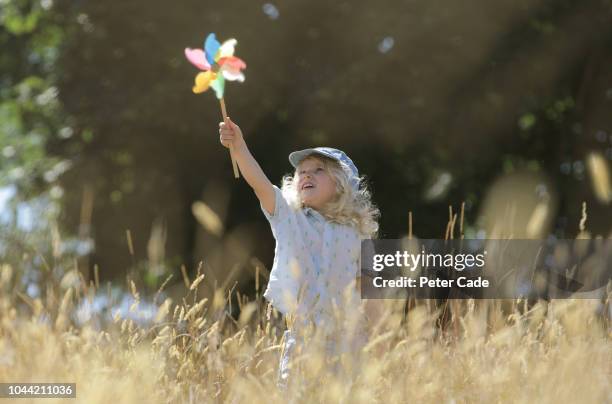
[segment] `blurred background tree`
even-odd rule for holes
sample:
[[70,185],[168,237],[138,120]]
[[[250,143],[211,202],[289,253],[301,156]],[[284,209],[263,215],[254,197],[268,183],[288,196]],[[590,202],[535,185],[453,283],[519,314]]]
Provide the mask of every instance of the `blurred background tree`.
[[[2,49],[0,61],[0,254],[3,264],[8,264],[20,269],[17,279],[28,286],[28,293],[35,295],[39,294],[38,284],[46,280],[56,279],[52,265],[45,261],[44,255],[56,257],[55,264],[60,264],[60,259],[70,261],[72,256],[89,253],[91,242],[68,238],[59,243],[59,232],[56,223],[61,207],[60,201],[64,193],[58,178],[71,167],[72,162],[60,153],[53,153],[47,148],[58,139],[64,139],[73,135],[72,118],[65,113],[59,95],[58,78],[62,73],[57,67],[64,38],[70,34],[67,16],[52,0],[34,1],[22,0],[0,2],[0,42]],[[59,277],[63,272],[61,265],[57,267]]]
[[233,180],[228,153],[218,142],[219,107],[213,95],[194,96],[191,91],[195,70],[183,57],[183,48],[198,46],[208,32],[216,32],[219,39],[238,38],[237,54],[247,62],[246,83],[229,85],[225,95],[230,115],[242,128],[251,150],[274,184],[289,170],[288,152],[322,144],[346,150],[368,180],[382,213],[380,237],[403,237],[408,231],[408,211],[413,211],[415,233],[422,238],[444,237],[450,204],[456,212],[465,200],[467,238],[479,232],[478,214],[488,189],[502,175],[533,173],[538,179],[527,192],[551,203],[550,232],[560,237],[576,237],[583,201],[588,202],[591,232],[606,236],[612,225],[609,194],[597,192],[589,178],[589,155],[609,168],[612,155],[612,3],[608,0],[552,0],[439,2],[385,1],[282,3],[235,1],[217,3],[189,1],[171,5],[157,0],[121,2],[4,0],[2,7],[2,99],[1,120],[2,182],[27,199],[45,193],[61,204],[60,224],[64,233],[77,235],[81,270],[90,277],[92,264],[98,264],[102,279],[117,279],[132,271],[140,272],[151,287],[184,264],[192,271],[203,258],[212,280],[222,283],[232,267],[242,281],[250,282],[254,257],[270,267],[275,244],[256,197],[243,179]]

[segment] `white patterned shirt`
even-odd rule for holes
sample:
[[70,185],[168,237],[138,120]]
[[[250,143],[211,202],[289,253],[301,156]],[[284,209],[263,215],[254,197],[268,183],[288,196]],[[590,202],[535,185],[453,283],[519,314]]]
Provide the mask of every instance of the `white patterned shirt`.
[[[361,236],[354,227],[330,222],[316,210],[308,207],[296,210],[289,205],[288,200],[277,186],[273,185],[275,196],[274,212],[271,216],[260,202],[260,207],[270,223],[273,234],[276,240],[275,255],[269,281],[263,296],[279,311],[284,314],[310,315],[315,325],[332,324],[333,300],[339,309],[347,308],[356,310],[360,302],[360,297],[354,282],[360,271]],[[342,300],[345,295],[347,300]]]

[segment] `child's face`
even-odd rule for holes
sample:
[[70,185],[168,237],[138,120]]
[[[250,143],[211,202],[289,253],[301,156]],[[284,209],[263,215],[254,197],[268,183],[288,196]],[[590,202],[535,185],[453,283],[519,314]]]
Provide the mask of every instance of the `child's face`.
[[298,191],[303,204],[317,210],[321,209],[325,204],[333,200],[336,192],[336,185],[334,179],[326,170],[323,161],[315,157],[307,157],[299,163],[297,168],[298,178]]

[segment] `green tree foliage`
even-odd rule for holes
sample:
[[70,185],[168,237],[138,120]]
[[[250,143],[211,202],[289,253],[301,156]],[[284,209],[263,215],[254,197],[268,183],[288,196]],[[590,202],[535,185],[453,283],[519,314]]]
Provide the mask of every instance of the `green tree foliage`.
[[28,198],[48,189],[67,168],[67,163],[57,156],[49,156],[46,151],[46,146],[52,138],[66,135],[69,131],[62,108],[56,83],[58,73],[55,68],[65,30],[61,26],[61,16],[51,10],[52,1],[9,0],[2,2],[2,10],[0,14],[0,43],[3,50],[0,60],[0,150],[2,157],[0,161],[0,186],[13,185],[17,187],[20,198]]
[[[66,13],[62,11],[50,0],[35,1],[29,0],[5,0],[0,3],[0,126],[0,191],[2,202],[0,214],[0,256],[3,263],[18,268],[16,279],[33,287],[40,281],[58,281],[67,266],[64,261],[71,262],[78,245],[71,239],[60,240],[56,223],[60,210],[59,202],[64,191],[59,184],[59,177],[71,167],[71,160],[65,156],[49,152],[49,145],[58,139],[66,139],[74,134],[70,118],[64,111],[57,83],[61,71],[56,68],[63,41],[70,29],[66,24]],[[36,296],[41,290],[27,290]]]

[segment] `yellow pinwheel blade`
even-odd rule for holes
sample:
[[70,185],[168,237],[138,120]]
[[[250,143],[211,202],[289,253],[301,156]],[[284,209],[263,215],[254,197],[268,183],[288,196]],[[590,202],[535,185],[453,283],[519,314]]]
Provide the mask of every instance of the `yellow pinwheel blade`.
[[210,86],[211,81],[215,80],[217,74],[211,71],[207,71],[205,72],[200,72],[195,78],[195,84],[192,89],[195,94],[204,93]]

